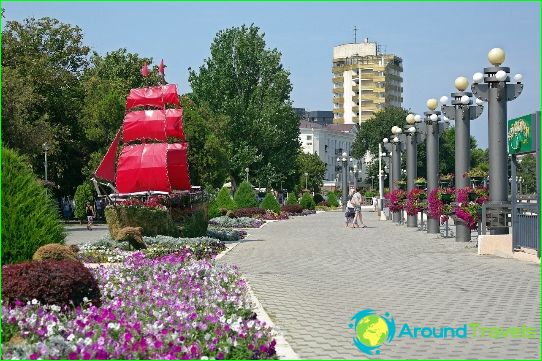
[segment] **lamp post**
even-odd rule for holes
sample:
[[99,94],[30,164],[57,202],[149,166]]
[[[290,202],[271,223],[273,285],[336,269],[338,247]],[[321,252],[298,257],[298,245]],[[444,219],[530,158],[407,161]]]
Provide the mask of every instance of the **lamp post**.
[[306,182],[305,181],[306,185],[305,189],[308,190],[308,172],[305,172],[304,174]]
[[247,166],[245,169],[246,175],[246,180],[248,184],[249,171],[249,169]]
[[48,161],[47,154],[50,149],[47,143],[43,143],[44,157],[44,161],[45,179],[46,184],[48,180]]
[[[391,161],[392,163],[391,167],[392,171],[390,179],[392,183],[389,187],[393,190],[398,189],[397,181],[399,181],[401,174],[401,142],[399,136],[402,132],[401,128],[397,126],[393,126],[391,130],[394,136],[391,143],[392,147]],[[397,211],[392,213],[392,220],[397,223],[401,223],[401,215],[399,211]]]
[[[437,105],[437,99],[429,99],[426,103],[428,111],[424,112],[425,118],[425,122],[427,126],[426,135],[426,154],[427,161],[426,165],[427,175],[427,192],[430,193],[439,186],[439,119],[440,111],[436,111]],[[428,217],[427,224],[427,232],[430,234],[436,234],[440,233],[440,220],[434,218]]]
[[[484,68],[484,73],[474,73],[471,89],[474,95],[481,100],[488,102],[489,177],[491,181],[489,189],[489,203],[500,204],[508,202],[508,182],[507,127],[507,102],[515,99],[521,94],[523,87],[521,74],[517,74],[513,77],[517,84],[508,84],[510,68],[499,66],[505,61],[505,51],[499,48],[493,48],[488,54],[488,59],[493,66]],[[490,234],[508,234],[508,229],[506,225],[490,228]]]
[[[412,114],[407,114],[406,121],[409,126],[405,133],[406,135],[406,142],[407,164],[407,192],[409,192],[415,188],[415,182],[417,175],[417,139],[416,128],[414,125],[416,122],[416,117]],[[417,215],[407,215],[407,227],[417,227]]]
[[[476,100],[476,106],[471,106],[472,102],[471,97],[473,93],[465,92],[468,86],[468,81],[466,77],[458,77],[455,81],[455,86],[458,91],[451,94],[452,100],[450,105],[445,105],[448,101],[448,97],[444,96],[440,98],[441,108],[443,115],[452,120],[455,120],[455,178],[456,198],[460,189],[470,186],[469,178],[466,174],[470,167],[470,161],[471,157],[470,150],[470,121],[479,117],[483,110],[483,102],[479,99]],[[461,219],[455,219],[456,231],[455,240],[459,242],[466,242],[471,240],[471,230]]]
[[352,169],[353,177],[353,183],[354,189],[357,189],[357,179],[359,172],[358,166],[356,162],[353,166],[353,171]]
[[342,210],[345,211],[346,209],[347,200],[348,196],[348,167],[347,169],[348,161],[348,155],[346,152],[342,152],[342,157],[337,157],[337,162],[341,162],[342,166],[342,179],[343,183],[342,188]]
[[382,167],[382,158],[385,153],[383,153],[382,148],[382,143],[379,143],[379,196],[378,205],[379,211],[380,213],[383,209],[384,188],[384,173]]

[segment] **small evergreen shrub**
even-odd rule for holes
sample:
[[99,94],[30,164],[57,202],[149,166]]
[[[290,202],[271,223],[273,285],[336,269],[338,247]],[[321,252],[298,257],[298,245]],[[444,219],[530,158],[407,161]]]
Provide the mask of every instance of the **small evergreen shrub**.
[[180,232],[180,236],[185,237],[198,237],[207,235],[208,221],[203,210],[199,209],[189,215],[188,215],[183,219],[181,228]]
[[237,207],[242,208],[257,207],[258,203],[255,192],[249,182],[243,181],[239,186],[235,194],[234,199],[235,203]]
[[292,205],[299,204],[298,200],[296,196],[295,192],[290,192],[288,195],[286,202],[287,205]]
[[281,207],[281,211],[284,212],[286,212],[288,214],[299,214],[303,211],[303,207],[301,205],[297,204],[286,204]]
[[12,150],[3,148],[2,153],[2,223],[1,258],[2,264],[7,264],[30,260],[39,247],[52,243],[63,243],[65,236],[63,226],[60,222],[59,214],[55,203],[44,187],[40,185],[25,159]]
[[317,194],[314,195],[313,199],[316,205],[317,204],[318,204],[324,201],[325,201],[322,195],[317,193]]
[[260,216],[264,214],[265,214],[265,209],[258,207],[253,207],[249,208],[240,208],[234,211],[234,216],[238,218],[241,217],[249,217]]
[[304,193],[300,201],[300,205],[301,205],[303,209],[307,209],[312,210],[315,208],[315,203],[310,193],[306,192],[307,193]]
[[331,192],[329,193],[328,194],[328,199],[327,201],[330,207],[337,207],[339,206],[339,202],[337,198],[336,193],[332,192]]
[[223,187],[218,193],[215,199],[216,204],[218,208],[221,208],[229,210],[234,210],[237,208],[235,202],[231,196],[229,191],[227,188]]
[[76,261],[77,259],[76,254],[70,246],[62,245],[63,244],[51,243],[53,244],[48,244],[41,247],[34,253],[32,259],[36,261],[49,260],[71,260]]
[[266,210],[270,210],[277,214],[281,213],[280,212],[280,206],[278,202],[275,198],[272,193],[267,193],[259,207]]
[[93,203],[93,193],[91,185],[86,182],[77,187],[74,197],[75,207],[75,211],[74,211],[76,218],[81,219],[86,219],[86,206],[87,202]]
[[81,262],[68,260],[45,260],[34,262],[26,262],[13,265],[3,265],[2,270],[2,298],[4,302],[13,303],[18,300],[24,303],[35,299],[42,304],[56,305],[61,306],[68,305],[77,306],[82,304],[86,298],[98,307],[101,303],[101,294],[96,280],[92,274]]

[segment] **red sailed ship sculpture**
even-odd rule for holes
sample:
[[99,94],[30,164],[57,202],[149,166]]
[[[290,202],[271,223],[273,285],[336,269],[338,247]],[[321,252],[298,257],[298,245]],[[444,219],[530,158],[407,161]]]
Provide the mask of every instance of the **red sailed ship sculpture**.
[[[143,88],[131,89],[126,102],[126,111],[122,126],[109,148],[101,163],[95,173],[96,177],[113,183],[119,194],[126,194],[144,192],[163,192],[172,193],[180,191],[189,191],[191,187],[189,176],[187,160],[187,151],[188,147],[183,130],[183,113],[176,84],[168,84]],[[140,73],[145,77],[149,74],[146,63]],[[164,66],[162,61],[159,67],[160,74],[164,76]],[[121,140],[123,144],[117,161],[117,156]]]

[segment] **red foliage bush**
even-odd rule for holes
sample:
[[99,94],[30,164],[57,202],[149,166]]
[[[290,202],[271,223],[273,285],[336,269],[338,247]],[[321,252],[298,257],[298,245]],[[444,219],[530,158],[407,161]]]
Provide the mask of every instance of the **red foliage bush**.
[[69,305],[77,306],[83,303],[85,297],[95,305],[99,307],[101,294],[96,280],[89,270],[80,262],[68,260],[46,260],[42,261],[28,262],[10,265],[3,265],[2,270],[2,298],[5,302],[13,303],[17,300],[25,303],[34,299],[38,300],[41,304],[52,304],[60,306]]
[[322,201],[317,204],[319,206],[331,207],[330,206],[329,202],[325,201]]
[[262,208],[256,207],[250,207],[248,208],[240,208],[234,211],[234,216],[237,217],[251,217],[264,215],[266,212],[266,210]]
[[303,209],[301,205],[297,204],[292,204],[290,205],[285,205],[281,206],[281,212],[285,212],[289,214],[298,214],[302,213]]

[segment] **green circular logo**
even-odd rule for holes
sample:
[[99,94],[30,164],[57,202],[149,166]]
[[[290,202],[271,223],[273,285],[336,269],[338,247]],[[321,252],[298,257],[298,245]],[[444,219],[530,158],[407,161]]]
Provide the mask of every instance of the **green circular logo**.
[[357,324],[356,327],[356,335],[359,341],[366,346],[370,347],[374,347],[379,346],[385,342],[389,334],[389,330],[387,322],[381,316],[374,314],[363,317]]

